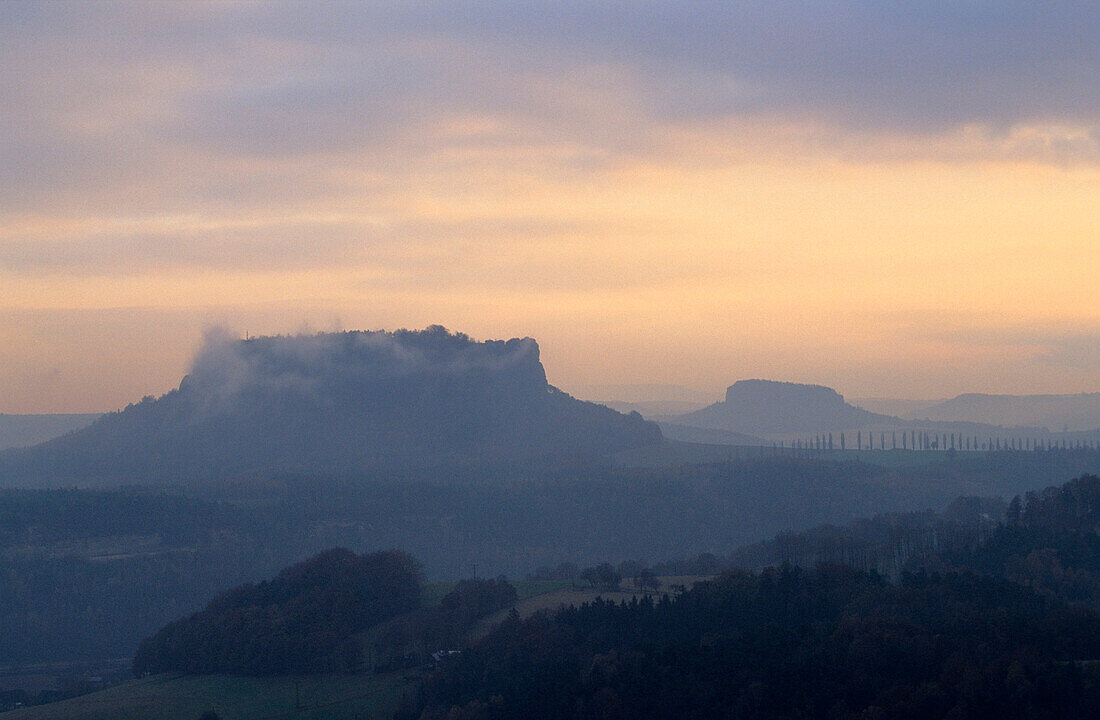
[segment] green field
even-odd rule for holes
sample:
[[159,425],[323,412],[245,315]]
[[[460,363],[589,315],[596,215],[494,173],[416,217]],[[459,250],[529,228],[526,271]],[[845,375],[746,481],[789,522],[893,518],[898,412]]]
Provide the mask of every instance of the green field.
[[497,625],[505,620],[514,609],[522,619],[544,610],[552,612],[568,606],[580,606],[600,598],[618,603],[649,595],[655,598],[665,595],[674,595],[673,586],[678,584],[690,589],[696,582],[709,580],[711,576],[665,576],[658,578],[661,584],[659,591],[647,593],[632,587],[626,579],[618,590],[611,590],[586,587],[566,581],[530,581],[520,584],[527,585],[528,593],[520,592],[518,601],[513,607],[499,611],[485,618],[474,627],[470,634],[471,639],[479,639],[485,636]]
[[[522,601],[528,598],[553,592],[570,586],[570,580],[523,580],[511,582],[517,593],[518,600]],[[422,589],[421,598],[422,604],[426,607],[434,607],[438,605],[444,596],[450,592],[457,584],[452,581],[442,582],[425,583]]]
[[[196,720],[205,712],[212,709],[224,720],[390,720],[404,692],[414,690],[416,681],[403,672],[379,675],[369,674],[311,676],[295,678],[248,678],[244,677],[161,675],[133,681],[101,691],[59,702],[4,713],[5,720]],[[296,683],[300,708],[295,708]]]

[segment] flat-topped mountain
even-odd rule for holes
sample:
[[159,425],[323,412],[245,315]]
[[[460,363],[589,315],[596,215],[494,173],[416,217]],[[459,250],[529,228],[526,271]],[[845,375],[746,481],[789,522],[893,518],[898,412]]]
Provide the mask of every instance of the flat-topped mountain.
[[739,381],[728,388],[724,400],[697,411],[666,419],[672,422],[692,426],[718,429],[753,435],[781,434],[818,431],[824,428],[842,431],[897,420],[891,417],[870,412],[847,403],[841,395],[830,388],[822,386],[752,379]]
[[480,342],[437,326],[421,331],[324,333],[310,336],[260,337],[245,340],[210,336],[178,388],[157,399],[150,398],[103,417],[85,429],[32,448],[0,453],[0,480],[12,484],[98,483],[233,477],[274,473],[354,473],[360,471],[521,462],[540,458],[570,460],[660,442],[660,430],[636,414],[624,415],[599,405],[579,401],[549,385],[533,338]]

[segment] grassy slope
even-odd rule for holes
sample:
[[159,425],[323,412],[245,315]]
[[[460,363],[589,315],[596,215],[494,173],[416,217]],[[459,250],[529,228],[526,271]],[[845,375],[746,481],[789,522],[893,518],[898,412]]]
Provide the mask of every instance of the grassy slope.
[[[214,709],[222,720],[272,720],[279,718],[298,720],[390,720],[403,693],[413,688],[415,682],[404,680],[404,673],[313,676],[294,678],[245,678],[241,677],[161,675],[134,681],[98,692],[55,703],[4,713],[5,720],[196,720],[207,710]],[[296,679],[298,684],[302,709],[294,710]]]
[[[553,592],[570,586],[570,581],[540,580],[525,580],[512,582],[517,592],[518,599],[521,600]],[[422,604],[427,607],[437,606],[445,595],[455,587],[456,583],[452,581],[427,583],[423,587],[421,597]]]
[[[552,612],[571,605],[578,606],[599,598],[616,602],[629,601],[644,594],[632,586],[629,580],[624,580],[619,591],[613,591],[575,586],[568,582],[547,581],[545,589],[538,593],[520,594],[519,601],[511,608],[504,609],[485,618],[477,624],[471,632],[471,638],[478,639],[488,634],[494,626],[505,620],[513,609],[524,619],[540,611],[547,610]],[[671,594],[671,585],[682,585],[688,589],[696,582],[707,580],[707,576],[660,576],[661,588],[655,593],[648,593],[656,597]]]

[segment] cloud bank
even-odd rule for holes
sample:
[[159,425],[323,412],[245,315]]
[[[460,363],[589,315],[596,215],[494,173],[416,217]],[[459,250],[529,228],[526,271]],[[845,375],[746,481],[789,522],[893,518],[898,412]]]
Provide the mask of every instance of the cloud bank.
[[[10,410],[52,409],[106,410],[169,388],[210,320],[274,334],[339,314],[354,328],[447,325],[485,336],[535,335],[553,355],[564,383],[669,382],[716,390],[743,376],[774,375],[837,386],[854,395],[887,395],[905,362],[905,395],[969,391],[1094,390],[1100,376],[1089,356],[1100,325],[1092,293],[1100,170],[1100,14],[1086,2],[778,2],[151,3],[0,2],[0,380],[12,389]],[[1073,341],[1014,346],[1009,356],[982,340],[976,326],[1006,333],[1052,328]],[[952,312],[966,326],[952,341],[928,338]],[[167,340],[160,317],[187,331]],[[60,334],[104,313],[109,320]],[[968,363],[963,376],[949,371],[947,361]],[[916,318],[905,328],[891,322],[900,313]],[[92,381],[112,367],[111,382]]]
[[539,347],[532,338],[477,342],[462,333],[450,333],[439,325],[420,331],[365,331],[257,337],[243,340],[225,328],[211,328],[204,334],[204,341],[180,390],[195,391],[208,411],[230,407],[244,393],[279,396],[290,395],[326,402],[332,402],[331,391],[346,392],[360,388],[384,386],[410,378],[450,377],[476,374],[495,375],[519,370],[545,386],[546,379],[539,363]]
[[39,210],[47,197],[99,185],[104,203],[122,191],[140,198],[174,186],[178,203],[283,197],[269,172],[293,187],[293,199],[329,192],[342,181],[340,157],[373,155],[376,169],[396,160],[414,164],[434,155],[531,146],[568,169],[668,151],[668,133],[691,128],[733,129],[754,119],[794,123],[848,147],[859,137],[872,153],[881,140],[932,139],[980,154],[1015,155],[1053,162],[1096,162],[1100,157],[1099,12],[1088,2],[1028,3],[779,2],[527,3],[327,3],[320,7],[291,3],[98,3],[78,8],[66,3],[5,3],[0,10],[3,110],[0,155],[6,168],[0,196],[7,209]]

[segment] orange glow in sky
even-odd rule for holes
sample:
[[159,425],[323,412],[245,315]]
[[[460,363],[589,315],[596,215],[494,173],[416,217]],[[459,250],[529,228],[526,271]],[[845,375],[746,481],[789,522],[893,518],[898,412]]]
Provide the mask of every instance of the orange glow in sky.
[[[501,37],[467,37],[467,27],[401,25],[408,42],[358,44],[323,22],[291,38],[277,21],[295,5],[143,6],[131,22],[158,29],[136,50],[103,29],[119,8],[86,6],[71,17],[18,5],[0,8],[6,105],[5,177],[0,196],[0,412],[106,411],[177,386],[207,327],[221,324],[241,334],[444,325],[481,339],[532,336],[539,341],[550,381],[564,388],[630,383],[675,383],[719,396],[726,385],[747,377],[822,383],[854,397],[942,398],[963,392],[1062,393],[1100,391],[1100,116],[1093,88],[1079,103],[1034,97],[1035,111],[1004,117],[977,104],[961,113],[898,118],[922,112],[940,80],[930,68],[906,108],[846,80],[816,99],[801,89],[786,100],[766,83],[802,85],[786,66],[763,69],[737,55],[723,65],[690,57],[656,70],[629,44],[557,37],[506,18]],[[538,38],[520,67],[508,67],[526,32]],[[366,6],[352,5],[341,22],[373,21]],[[172,27],[192,28],[194,47],[173,35]],[[870,100],[853,110],[845,93]],[[564,49],[590,42],[599,52]],[[223,24],[251,31],[223,34]]]

